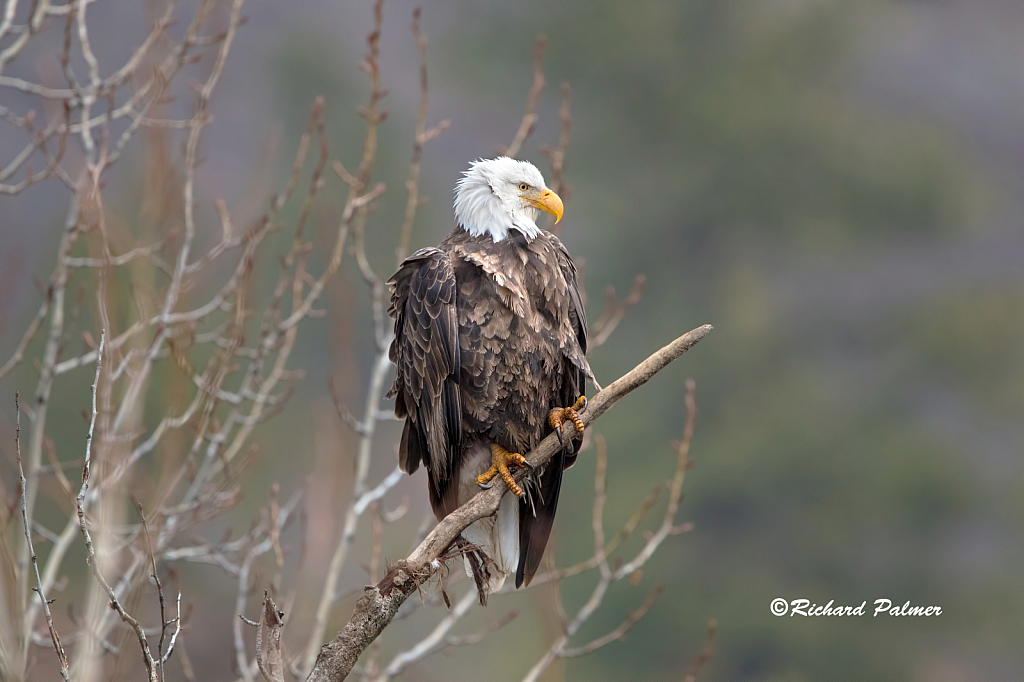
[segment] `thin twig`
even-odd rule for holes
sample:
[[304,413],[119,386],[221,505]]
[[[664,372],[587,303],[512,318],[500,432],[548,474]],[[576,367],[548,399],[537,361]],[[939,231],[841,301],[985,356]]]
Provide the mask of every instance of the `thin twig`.
[[631,574],[646,562],[664,539],[676,528],[674,519],[680,502],[682,488],[688,466],[688,455],[693,433],[696,410],[694,401],[695,383],[689,378],[686,383],[687,390],[685,400],[687,415],[683,438],[678,444],[677,465],[674,477],[669,486],[669,501],[660,527],[648,540],[646,544],[633,561],[624,564],[617,569],[614,575],[618,579]]
[[612,642],[622,640],[629,629],[639,621],[653,605],[665,588],[661,585],[657,585],[640,607],[630,613],[624,621],[613,631],[582,646],[573,648],[562,648],[557,655],[562,658],[579,657],[590,653]]
[[[79,193],[72,197],[65,222],[64,230],[58,250],[57,261],[47,292],[47,297],[50,301],[50,329],[43,352],[39,379],[35,393],[31,437],[29,445],[27,474],[28,486],[24,492],[27,518],[31,527],[34,514],[38,474],[41,465],[46,423],[55,373],[55,366],[64,330],[65,313],[64,306],[68,274],[64,261],[78,235],[79,203]],[[22,580],[28,580],[28,549],[25,545],[19,553],[19,567]],[[35,617],[35,605],[28,609],[28,617],[23,625],[28,630]],[[21,655],[22,666],[27,660],[28,636],[26,630]],[[46,580],[52,560],[48,559],[44,575],[44,588],[48,591],[52,583]],[[23,592],[27,600],[27,588]],[[73,527],[70,518],[68,526]]]
[[[569,144],[571,140],[571,90],[568,83],[564,82],[561,85],[561,104],[558,112],[561,128],[557,144],[554,149],[543,147],[540,152],[551,159],[551,168],[552,188],[564,201],[568,201],[569,195],[569,189],[565,180],[565,160]],[[555,224],[553,216],[548,216],[548,229],[557,235],[564,228],[564,223]]]
[[717,620],[711,619],[708,624],[707,634],[704,645],[700,654],[694,662],[685,678],[685,682],[696,682],[697,675],[711,657],[714,650],[714,640],[717,629]]
[[101,335],[97,358],[95,379],[92,388],[92,414],[86,442],[86,451],[82,477],[82,485],[77,497],[77,510],[80,528],[87,550],[87,563],[91,566],[93,574],[103,587],[108,595],[110,607],[115,610],[123,621],[135,632],[142,650],[150,682],[157,682],[157,674],[156,665],[152,656],[145,631],[137,620],[126,611],[114,591],[107,582],[100,571],[92,539],[88,529],[85,517],[85,499],[91,475],[92,445],[97,414],[97,394],[101,372],[106,332],[104,328]]
[[[158,648],[157,664],[160,668],[160,680],[164,680],[164,670],[163,665],[170,657],[173,652],[175,640],[181,627],[180,608],[181,593],[179,592],[177,602],[177,617],[170,622],[166,619],[164,594],[159,576],[154,548],[142,504],[136,500],[152,566],[152,575],[157,589],[161,627]],[[167,651],[164,654],[164,645],[167,627],[171,624],[175,625]]]
[[53,646],[57,655],[60,666],[60,673],[65,682],[69,680],[68,662],[58,634],[53,623],[48,601],[45,595],[41,582],[37,558],[32,540],[27,513],[25,492],[27,484],[22,463],[20,440],[20,412],[19,395],[16,391],[15,396],[16,418],[16,454],[19,471],[21,491],[21,505],[23,521],[25,525],[25,534],[36,582],[34,590],[38,595],[45,617]]
[[608,564],[605,549],[605,543],[603,517],[603,511],[606,499],[605,488],[606,484],[607,450],[605,440],[602,434],[598,434],[595,438],[596,449],[595,458],[595,495],[592,516],[592,527],[594,539],[594,557],[598,565],[602,578],[609,578],[612,570]]
[[589,346],[592,349],[603,345],[628,312],[640,301],[646,278],[643,274],[636,276],[630,293],[620,304],[617,300],[615,288],[609,285],[606,291],[606,303],[604,312],[593,324],[590,331]]
[[543,70],[543,56],[547,38],[543,35],[539,35],[534,42],[533,53],[533,63],[534,77],[528,97],[525,112],[515,135],[509,146],[502,151],[503,155],[515,158],[519,153],[524,142],[534,130],[537,117],[536,112],[540,96],[545,84],[545,78]]
[[423,145],[449,126],[450,120],[444,120],[428,131],[425,126],[428,100],[428,76],[426,55],[427,45],[427,38],[420,30],[421,9],[417,6],[413,12],[412,31],[418,48],[420,80],[420,97],[415,126],[413,152],[408,180],[406,181],[407,195],[405,214],[396,251],[396,261],[399,266],[408,254],[413,224],[417,210],[421,202],[419,194],[419,180]]

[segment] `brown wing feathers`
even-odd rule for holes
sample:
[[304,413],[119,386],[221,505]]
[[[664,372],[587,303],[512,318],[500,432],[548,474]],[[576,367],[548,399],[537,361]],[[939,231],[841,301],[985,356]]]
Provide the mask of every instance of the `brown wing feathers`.
[[407,259],[389,283],[393,291],[389,313],[396,319],[394,340],[388,354],[397,367],[395,384],[388,395],[396,398],[396,417],[407,417],[399,450],[399,463],[404,472],[413,473],[422,461],[428,470],[431,503],[437,515],[442,516],[454,509],[462,441],[461,408],[459,390],[460,360],[456,304],[456,279],[448,256],[439,249],[429,248],[418,251]]

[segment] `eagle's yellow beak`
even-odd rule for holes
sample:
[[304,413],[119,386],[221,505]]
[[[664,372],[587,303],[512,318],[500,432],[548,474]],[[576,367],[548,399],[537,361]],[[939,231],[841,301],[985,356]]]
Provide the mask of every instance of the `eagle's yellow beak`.
[[559,222],[563,214],[563,203],[560,197],[554,192],[545,188],[538,198],[527,198],[528,201],[535,207],[548,213],[556,218],[555,223]]

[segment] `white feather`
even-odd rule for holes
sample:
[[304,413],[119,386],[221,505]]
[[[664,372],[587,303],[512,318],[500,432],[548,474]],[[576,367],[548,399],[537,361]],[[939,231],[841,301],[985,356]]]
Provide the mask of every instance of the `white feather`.
[[[495,564],[491,578],[486,586],[486,592],[493,593],[501,588],[507,576],[515,571],[519,556],[519,531],[518,498],[510,493],[503,496],[496,515],[477,520],[461,533],[465,539],[479,547]],[[480,491],[476,478],[490,467],[491,461],[490,447],[483,446],[467,452],[461,469],[457,502],[460,506]],[[473,576],[468,558],[465,562],[467,575]]]

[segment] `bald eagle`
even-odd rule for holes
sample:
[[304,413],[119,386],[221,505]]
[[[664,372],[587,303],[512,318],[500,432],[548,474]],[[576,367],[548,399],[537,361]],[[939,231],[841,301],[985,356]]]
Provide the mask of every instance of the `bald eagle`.
[[[552,528],[564,470],[574,463],[584,427],[576,412],[585,406],[584,382],[593,376],[586,358],[587,325],[573,261],[559,238],[535,224],[539,209],[560,220],[564,206],[558,195],[546,187],[541,171],[528,162],[502,157],[474,162],[457,184],[454,203],[456,227],[437,247],[421,249],[406,259],[388,283],[392,292],[389,313],[395,322],[390,357],[398,369],[390,395],[395,398],[395,415],[405,421],[399,449],[399,467],[410,475],[423,463],[428,475],[430,504],[439,521],[500,475],[515,496],[504,496],[496,515],[476,522],[463,532],[464,539],[476,547],[465,563],[479,589],[482,603],[514,570],[516,587],[528,584],[537,570]],[[578,427],[578,437],[528,478],[523,490],[512,478],[509,467],[528,466],[524,458],[546,435],[570,421]]]

